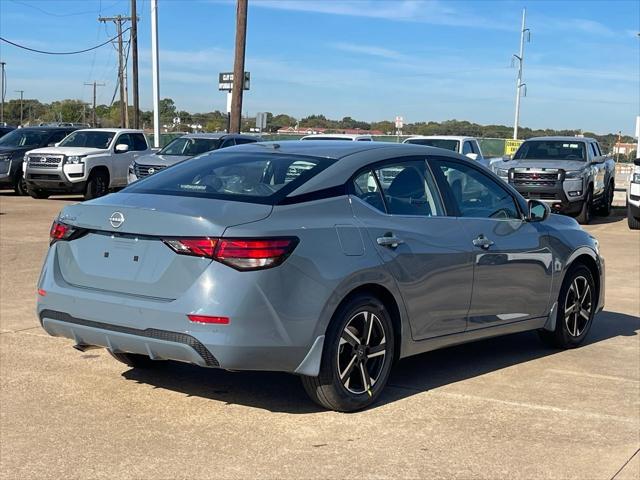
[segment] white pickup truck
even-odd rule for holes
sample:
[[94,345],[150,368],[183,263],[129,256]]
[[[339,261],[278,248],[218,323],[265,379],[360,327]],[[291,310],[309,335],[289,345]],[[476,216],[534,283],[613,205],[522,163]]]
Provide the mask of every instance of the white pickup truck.
[[629,186],[627,190],[627,216],[629,229],[640,230],[640,157],[635,159],[633,169],[629,181]]
[[85,199],[95,198],[106,194],[111,189],[127,186],[129,165],[139,156],[150,153],[148,142],[142,130],[120,129],[110,129],[90,129],[76,130],[55,146],[36,149],[27,152],[24,157],[23,170],[28,192],[34,198],[46,198],[55,193],[82,193]]
[[403,143],[415,144],[441,148],[455,152],[477,161],[483,165],[488,167],[488,163],[483,156],[480,146],[476,138],[463,136],[437,135],[432,136],[413,136],[404,140]]

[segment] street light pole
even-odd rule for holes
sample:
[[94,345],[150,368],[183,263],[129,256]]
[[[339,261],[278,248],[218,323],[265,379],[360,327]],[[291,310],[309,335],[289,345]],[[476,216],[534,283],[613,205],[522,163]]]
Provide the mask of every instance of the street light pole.
[[154,134],[154,148],[160,148],[160,129],[159,106],[159,67],[158,44],[157,8],[157,0],[150,0],[151,14],[151,29],[152,51],[152,83]]
[[0,124],[4,124],[4,102],[6,90],[5,79],[5,68],[6,62],[0,62],[1,69],[0,80],[0,93],[1,97],[0,112]]
[[22,126],[23,122],[23,96],[24,90],[15,90],[15,93],[20,93],[20,126]]
[[240,133],[241,129],[242,99],[243,95],[244,83],[245,52],[246,42],[247,14],[248,0],[237,0],[237,14],[234,67],[233,77],[230,128],[230,133]]
[[524,59],[524,48],[525,36],[530,30],[525,27],[526,15],[526,9],[523,9],[522,16],[522,22],[519,55],[514,55],[518,62],[518,72],[516,84],[515,118],[514,121],[513,138],[514,140],[518,138],[518,131],[520,112],[520,107],[521,89],[526,86],[522,82]]

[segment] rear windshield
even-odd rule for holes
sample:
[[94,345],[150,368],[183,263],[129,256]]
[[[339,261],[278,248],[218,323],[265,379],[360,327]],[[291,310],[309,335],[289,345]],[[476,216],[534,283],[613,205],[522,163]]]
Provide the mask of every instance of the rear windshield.
[[227,152],[223,149],[198,156],[178,164],[130,185],[124,190],[129,193],[141,193],[223,199],[253,203],[275,204],[335,161],[331,159],[262,152]]
[[158,153],[159,155],[192,156],[198,155],[218,148],[219,139],[216,139],[180,137],[173,140],[160,151]]
[[423,139],[417,138],[415,139],[409,139],[404,142],[406,143],[415,144],[429,146],[433,147],[440,148],[456,152],[460,151],[459,150],[459,143],[457,140],[445,139]]
[[61,147],[85,147],[101,149],[107,149],[115,135],[115,132],[95,131],[75,131],[64,139],[60,144]]
[[514,159],[525,160],[533,159],[534,160],[561,160],[586,161],[586,151],[584,142],[574,141],[539,141],[525,141],[520,147],[514,156]]

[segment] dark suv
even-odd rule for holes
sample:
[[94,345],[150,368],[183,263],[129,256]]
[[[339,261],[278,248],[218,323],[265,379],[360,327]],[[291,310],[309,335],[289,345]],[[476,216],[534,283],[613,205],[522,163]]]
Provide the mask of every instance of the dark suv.
[[22,166],[24,154],[28,151],[34,149],[48,146],[52,146],[66,137],[70,133],[77,129],[77,127],[27,127],[15,129],[0,138],[0,189],[9,188],[13,188],[18,195],[27,195],[26,185],[23,179],[23,170]]

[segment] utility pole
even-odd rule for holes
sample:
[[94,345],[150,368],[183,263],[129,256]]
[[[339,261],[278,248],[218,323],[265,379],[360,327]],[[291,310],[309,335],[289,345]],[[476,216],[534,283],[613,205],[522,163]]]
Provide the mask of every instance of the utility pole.
[[0,124],[4,124],[4,102],[6,90],[5,79],[5,68],[6,62],[0,62],[1,71],[0,76],[0,84],[1,82],[0,91],[1,98],[0,111]]
[[530,41],[530,29],[525,27],[526,13],[526,9],[523,9],[522,18],[522,26],[521,31],[519,55],[512,56],[518,61],[518,72],[516,84],[515,118],[514,123],[513,139],[518,139],[518,129],[520,113],[520,101],[522,88],[525,88],[526,93],[526,84],[522,83],[524,60],[524,47],[525,35],[528,35],[528,41]]
[[140,128],[139,113],[139,106],[138,67],[138,52],[137,29],[138,20],[137,11],[137,0],[131,0],[131,16],[132,20],[131,35],[132,63],[133,85],[133,107],[134,111],[133,115],[133,128],[138,129]]
[[22,127],[23,121],[23,96],[24,90],[15,90],[15,93],[20,93],[20,124]]
[[236,31],[235,47],[234,72],[232,91],[231,119],[230,124],[230,133],[240,133],[241,127],[242,100],[244,85],[244,76],[245,56],[247,17],[248,0],[237,0]]
[[151,14],[152,65],[152,81],[153,111],[154,133],[154,148],[160,148],[160,130],[159,107],[159,60],[158,51],[157,0],[150,0]]
[[94,86],[93,87],[93,99],[92,120],[92,127],[97,127],[96,112],[96,87],[101,86],[105,86],[105,84],[103,83],[98,83],[95,81],[91,83],[84,83],[84,85]]
[[112,20],[116,25],[117,29],[118,60],[118,74],[120,98],[120,127],[128,127],[128,123],[127,119],[128,115],[128,98],[125,96],[126,92],[125,81],[126,83],[126,66],[124,60],[122,32],[122,24],[132,18],[129,17],[118,15],[114,17],[99,17],[98,21],[105,23]]

